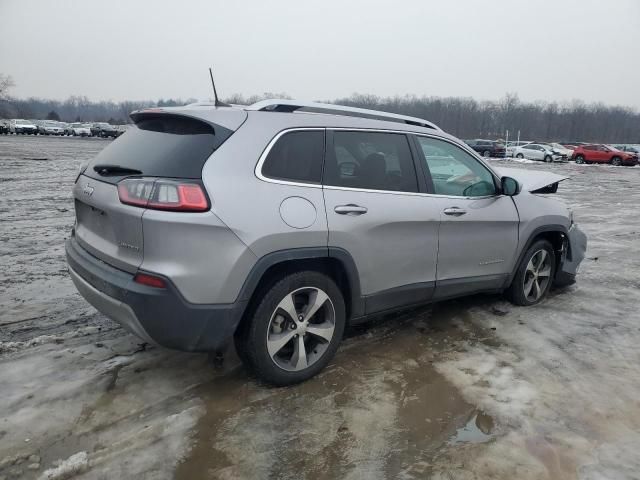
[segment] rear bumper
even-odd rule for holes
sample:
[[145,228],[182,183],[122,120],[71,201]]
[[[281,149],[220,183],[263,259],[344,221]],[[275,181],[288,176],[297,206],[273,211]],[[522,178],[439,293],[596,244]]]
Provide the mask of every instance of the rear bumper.
[[78,244],[74,237],[66,241],[65,248],[70,275],[80,294],[101,313],[119,323],[144,341],[183,351],[213,351],[223,347],[233,335],[245,309],[247,301],[238,301],[232,304],[192,304],[184,300],[170,280],[165,278],[167,289],[160,289],[141,285],[133,281],[133,275],[115,268],[92,256]]

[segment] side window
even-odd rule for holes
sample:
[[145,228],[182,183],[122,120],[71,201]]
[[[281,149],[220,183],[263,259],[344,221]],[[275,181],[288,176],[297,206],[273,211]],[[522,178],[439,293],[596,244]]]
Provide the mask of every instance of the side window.
[[494,195],[496,191],[493,176],[489,170],[476,159],[460,148],[446,141],[428,137],[417,136],[418,141],[424,155],[433,183],[435,194],[453,196],[472,197]]
[[311,183],[320,183],[322,174],[322,167],[324,152],[324,131],[294,131],[286,133],[278,139],[269,152],[262,167],[262,173],[265,177],[296,182]]
[[324,176],[324,184],[343,187],[395,191],[418,192],[418,185],[416,173],[407,137],[403,134],[385,133],[358,131],[336,131],[333,135],[333,151],[327,154]]

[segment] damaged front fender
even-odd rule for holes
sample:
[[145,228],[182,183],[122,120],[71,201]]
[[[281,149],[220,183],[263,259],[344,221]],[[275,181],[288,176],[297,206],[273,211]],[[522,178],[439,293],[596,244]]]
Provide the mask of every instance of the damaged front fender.
[[521,186],[521,190],[533,193],[555,193],[558,188],[558,183],[570,177],[548,172],[531,170],[508,168],[495,168],[496,172],[501,176],[505,176],[513,178],[519,182]]

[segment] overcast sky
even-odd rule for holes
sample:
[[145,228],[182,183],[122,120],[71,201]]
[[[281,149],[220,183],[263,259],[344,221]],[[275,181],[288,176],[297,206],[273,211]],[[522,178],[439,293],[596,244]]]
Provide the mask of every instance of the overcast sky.
[[513,91],[523,100],[559,101],[577,99],[640,107],[640,0],[487,0],[299,1],[240,1],[0,0],[0,73],[11,74],[16,84],[11,94],[21,97],[33,96],[62,99],[72,95],[85,95],[95,100],[153,99],[173,97],[206,99],[211,96],[207,67],[213,65],[220,95],[283,92],[301,100],[333,99],[357,92],[388,96],[399,95],[470,96],[479,99],[497,99]]

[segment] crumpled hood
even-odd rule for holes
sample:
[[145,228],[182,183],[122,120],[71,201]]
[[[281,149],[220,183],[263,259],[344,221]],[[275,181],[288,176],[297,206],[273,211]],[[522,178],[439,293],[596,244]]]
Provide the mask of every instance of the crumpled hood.
[[542,171],[520,169],[508,168],[495,168],[495,171],[501,176],[506,176],[516,179],[522,186],[522,191],[532,192],[554,184],[569,178],[568,176],[559,175],[554,173]]

